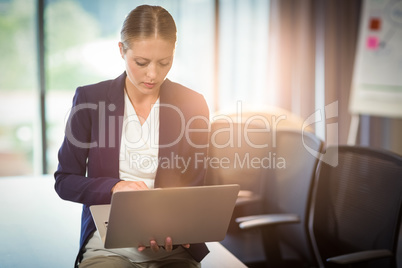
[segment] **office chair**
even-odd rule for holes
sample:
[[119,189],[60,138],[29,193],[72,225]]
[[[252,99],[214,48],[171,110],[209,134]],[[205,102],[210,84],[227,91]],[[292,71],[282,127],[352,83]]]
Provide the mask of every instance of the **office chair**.
[[320,267],[339,267],[339,265],[348,265],[348,267],[396,267],[396,255],[398,235],[401,217],[402,193],[402,157],[387,151],[355,146],[329,147],[317,168],[315,187],[313,193],[311,213],[309,226],[313,245]]
[[[217,112],[212,116],[211,125],[209,153],[211,159],[229,159],[232,165],[230,169],[222,170],[209,166],[206,184],[239,183],[241,187],[238,200],[237,205],[245,205],[255,203],[260,201],[264,188],[264,182],[261,178],[271,177],[271,168],[260,169],[242,165],[244,162],[239,163],[239,159],[244,160],[249,155],[251,159],[263,159],[272,156],[273,150],[271,143],[271,133],[275,133],[280,129],[293,129],[297,130],[302,129],[304,121],[302,118],[284,109],[272,106],[273,107],[266,107],[262,110],[241,110],[236,113],[230,113]],[[312,128],[308,126],[303,130],[311,132]],[[231,129],[234,133],[229,133],[227,129]],[[233,142],[227,146],[230,139]],[[242,156],[237,158],[233,156]]]
[[[320,153],[322,152],[323,142],[311,132],[307,132],[303,133],[297,130],[283,130],[276,131],[275,156],[277,163],[283,159],[285,166],[275,166],[273,169],[274,176],[266,178],[266,190],[264,198],[264,214],[242,217],[236,219],[241,229],[245,232],[252,232],[258,229],[261,231],[260,238],[265,255],[266,267],[306,267],[306,265],[315,264],[314,254],[311,247],[307,230],[308,225],[307,216],[309,199],[312,188],[312,184]],[[258,245],[257,240],[253,243]]]
[[270,148],[270,133],[265,129],[253,124],[239,123],[228,120],[217,120],[210,123],[211,125],[209,151],[209,161],[206,178],[206,184],[210,185],[219,184],[240,184],[240,191],[236,206],[251,204],[258,202],[262,197],[262,186],[267,169],[263,168],[258,161],[266,156]]

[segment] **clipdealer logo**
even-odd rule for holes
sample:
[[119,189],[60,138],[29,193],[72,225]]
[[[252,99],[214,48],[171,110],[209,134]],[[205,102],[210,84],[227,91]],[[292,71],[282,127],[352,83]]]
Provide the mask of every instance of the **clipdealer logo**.
[[[183,114],[177,106],[160,104],[154,108],[159,109],[163,106],[173,110],[180,118],[180,134],[177,139],[164,146],[168,147],[176,144],[184,138],[193,148],[206,148],[209,144],[197,145],[191,139],[191,132],[210,132],[210,144],[222,149],[235,147],[240,148],[244,142],[249,147],[255,149],[270,147],[275,148],[278,125],[281,121],[288,119],[285,114],[271,116],[271,121],[267,120],[266,116],[257,113],[248,117],[243,117],[241,102],[238,102],[237,109],[235,116],[217,115],[211,121],[222,120],[227,122],[228,128],[212,132],[209,119],[198,116],[190,119],[186,122]],[[125,120],[123,116],[106,116],[107,111],[112,112],[116,110],[116,106],[112,104],[106,105],[104,101],[98,104],[92,103],[78,104],[71,109],[66,125],[65,134],[70,143],[77,147],[87,149],[97,147],[116,147],[116,135],[122,135],[117,129],[121,129],[126,124],[139,124],[138,118],[129,118]],[[134,141],[122,139],[127,149],[133,152],[129,157],[130,166],[134,168],[156,169],[161,162],[165,167],[172,168],[174,162],[177,168],[185,170],[193,163],[198,165],[202,163],[210,168],[286,168],[286,159],[270,152],[263,156],[253,156],[249,153],[245,154],[235,154],[230,158],[200,155],[194,154],[192,159],[185,159],[181,156],[173,156],[168,159],[151,159],[134,152],[139,145]],[[332,166],[338,166],[338,155],[332,158],[324,157],[326,153],[318,152],[309,146],[306,142],[303,135],[309,126],[329,119],[338,117],[338,100],[322,108],[318,109],[305,120],[302,127],[302,144],[309,153],[318,159]],[[80,121],[78,117],[83,116],[78,112],[88,109],[97,114],[99,137],[96,141],[80,141],[74,137],[72,126],[72,120]],[[271,141],[262,144],[254,143],[248,138],[251,133],[263,133],[271,131]],[[338,123],[330,123],[326,125],[327,135],[336,135],[336,148],[338,139]],[[206,129],[191,129],[191,124],[197,120],[201,120],[205,125]],[[216,137],[226,131],[230,139],[222,143],[217,142]],[[140,132],[139,139],[152,139],[152,135],[145,137]],[[242,122],[244,129],[239,128],[236,122]],[[259,122],[260,128],[254,128],[256,122]],[[145,133],[152,133],[151,128]],[[235,132],[238,137],[234,141]],[[124,156],[120,161],[126,161]],[[142,127],[149,127],[147,124]],[[239,139],[240,135],[244,137]],[[158,144],[156,140],[154,144]]]

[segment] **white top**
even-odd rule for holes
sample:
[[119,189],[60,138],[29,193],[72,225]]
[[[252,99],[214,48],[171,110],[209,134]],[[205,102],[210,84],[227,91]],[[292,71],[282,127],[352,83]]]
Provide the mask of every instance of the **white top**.
[[123,120],[121,143],[120,152],[119,171],[120,179],[123,180],[137,181],[141,180],[145,182],[148,188],[154,188],[154,181],[158,164],[159,125],[159,98],[153,106],[148,117],[142,126],[133,106],[130,101],[126,91],[124,94],[125,101],[124,122]]

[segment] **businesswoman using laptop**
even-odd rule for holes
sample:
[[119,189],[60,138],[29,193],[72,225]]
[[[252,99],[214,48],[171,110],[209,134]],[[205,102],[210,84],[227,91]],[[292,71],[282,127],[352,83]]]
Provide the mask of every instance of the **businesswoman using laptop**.
[[172,17],[163,7],[143,5],[136,8],[128,14],[121,29],[120,54],[125,63],[125,72],[115,79],[77,88],[73,101],[73,105],[66,127],[65,137],[58,154],[59,164],[55,176],[55,189],[61,198],[83,204],[81,228],[80,250],[75,264],[80,267],[200,267],[199,263],[208,252],[205,244],[197,244],[173,246],[172,238],[167,237],[162,248],[154,241],[150,241],[150,247],[111,249],[105,249],[98,235],[88,206],[100,204],[110,204],[113,192],[165,187],[195,186],[204,184],[205,165],[199,162],[207,154],[209,114],[207,104],[201,95],[181,85],[165,79],[173,63],[176,40],[176,26]]

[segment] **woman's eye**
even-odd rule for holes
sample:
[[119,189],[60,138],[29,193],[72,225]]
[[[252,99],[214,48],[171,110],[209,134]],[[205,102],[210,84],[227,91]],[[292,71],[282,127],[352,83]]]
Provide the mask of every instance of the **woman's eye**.
[[160,65],[164,67],[169,65],[171,63],[169,62],[160,62]]
[[147,65],[148,63],[141,62],[135,61],[138,66],[143,67]]

